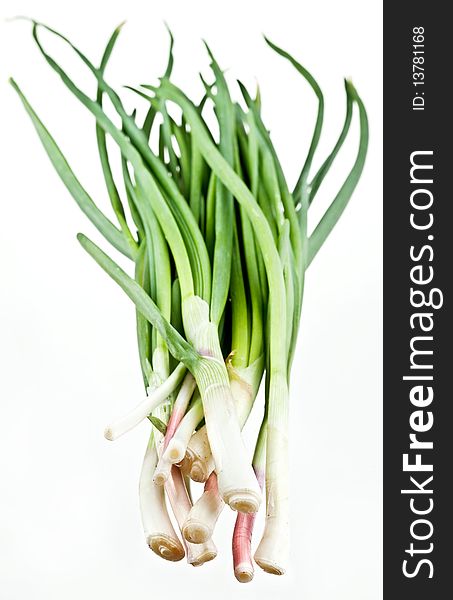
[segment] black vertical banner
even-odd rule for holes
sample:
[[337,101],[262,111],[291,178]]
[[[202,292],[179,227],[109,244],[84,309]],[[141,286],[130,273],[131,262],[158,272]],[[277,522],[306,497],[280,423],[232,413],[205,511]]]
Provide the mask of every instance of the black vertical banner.
[[450,583],[453,573],[453,400],[452,389],[453,371],[451,293],[453,273],[453,103],[450,92],[452,44],[453,35],[448,3],[420,1],[400,4],[387,0],[384,4],[384,536],[384,598],[389,600],[407,598],[412,600],[446,598],[453,594]]

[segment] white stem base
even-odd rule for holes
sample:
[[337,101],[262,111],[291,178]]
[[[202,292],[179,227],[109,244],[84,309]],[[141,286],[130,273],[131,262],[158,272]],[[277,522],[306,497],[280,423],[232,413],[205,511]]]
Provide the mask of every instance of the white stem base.
[[258,565],[267,572],[278,575],[284,574],[287,568],[289,559],[289,490],[288,467],[288,416],[287,389],[286,382],[282,379],[275,378],[271,383],[268,419],[266,449],[266,517],[264,533],[254,557]]
[[218,518],[224,507],[224,502],[220,496],[217,489],[217,484],[214,489],[207,489],[193,506],[186,520],[182,529],[183,536],[187,541],[197,544],[203,543],[211,538]]
[[202,544],[193,544],[186,542],[187,550],[187,559],[188,563],[195,567],[203,565],[203,564],[212,560],[217,556],[217,550],[212,540],[208,540],[208,541]]
[[[171,506],[181,532],[192,507],[184,482],[183,477],[178,467],[172,466],[171,476],[167,482],[166,489]],[[212,540],[210,538],[205,544],[192,544],[184,540],[187,551],[187,562],[195,566],[199,566],[215,558],[217,554],[217,550]]]
[[154,443],[151,441],[146,451],[141,472],[139,486],[139,495],[142,520],[146,542],[151,550],[166,560],[175,561],[181,560],[185,554],[184,548],[175,532],[167,511],[164,494],[164,489],[154,484],[152,480],[152,475],[157,462],[157,452]]
[[241,563],[234,568],[234,573],[237,580],[242,583],[247,583],[253,580],[254,573],[253,569],[249,563]]
[[217,327],[214,323],[209,321],[209,305],[199,297],[193,296],[184,301],[182,308],[184,326],[187,337],[202,356],[195,366],[193,372],[202,400],[209,443],[215,464],[220,495],[233,509],[248,512],[256,512],[260,505],[261,493],[243,442],[232,395],[227,371],[220,346]]
[[[263,359],[259,358],[251,365],[244,369],[235,369],[228,363],[228,373],[230,381],[231,392],[241,430],[246,422],[249,415],[258,390],[262,372]],[[186,460],[190,465],[190,476],[193,481],[204,483],[215,468],[214,460],[210,448],[206,426],[202,426],[191,438],[188,444],[186,454]]]
[[146,542],[149,548],[156,554],[162,558],[173,562],[180,561],[185,556],[184,550],[179,541],[177,541],[168,535],[161,533],[151,533],[146,538]]
[[219,493],[225,502],[234,510],[242,512],[258,512],[261,500],[261,492],[243,442],[228,379],[222,382],[210,383],[201,390],[206,421],[209,443],[215,463]]
[[153,475],[153,482],[159,486],[163,486],[169,478],[172,465],[172,463],[166,459],[165,455],[162,455],[159,460]]
[[164,456],[166,460],[174,464],[181,462],[185,456],[188,444],[195,429],[203,417],[203,406],[200,398],[198,398],[190,409],[182,419],[173,436],[170,440],[163,456]]
[[196,482],[203,483],[207,480],[215,465],[212,455],[205,425],[194,434],[192,436],[186,450],[185,459],[190,466],[189,473],[192,480]]
[[289,531],[288,522],[282,522],[278,519],[267,519],[264,534],[256,551],[254,557],[255,562],[265,571],[271,574],[278,575],[284,575],[287,569],[289,558]]

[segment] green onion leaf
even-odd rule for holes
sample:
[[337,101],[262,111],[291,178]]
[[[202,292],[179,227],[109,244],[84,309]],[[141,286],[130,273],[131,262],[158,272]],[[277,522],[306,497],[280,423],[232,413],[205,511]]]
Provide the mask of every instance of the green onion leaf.
[[68,190],[81,209],[100,232],[114,247],[128,257],[133,258],[132,252],[121,231],[116,228],[113,224],[98,208],[92,199],[83,187],[71,169],[65,157],[55,141],[43,124],[15,81],[11,77],[10,83],[19,96],[27,112],[31,119],[45,150],[58,174]]

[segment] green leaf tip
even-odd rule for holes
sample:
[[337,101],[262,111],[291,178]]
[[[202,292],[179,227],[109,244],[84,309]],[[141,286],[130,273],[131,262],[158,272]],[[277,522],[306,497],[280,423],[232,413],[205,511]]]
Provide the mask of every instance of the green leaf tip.
[[320,101],[323,102],[323,95],[320,87],[318,83],[311,73],[299,62],[288,52],[283,49],[275,44],[265,36],[264,37],[265,41],[271,49],[272,49],[278,54],[290,62],[294,67],[306,80],[312,88],[315,93]]
[[209,45],[205,39],[202,39],[202,42],[210,58],[213,62],[216,62],[212,52]]
[[164,25],[169,35],[170,39],[170,44],[168,53],[168,57],[166,69],[163,77],[169,79],[171,75],[173,68],[174,60],[173,53],[174,41],[174,37],[172,32],[168,24],[164,20]]
[[360,100],[358,93],[351,79],[349,78],[345,78],[345,87],[346,91],[353,99],[357,101]]
[[164,21],[164,25],[170,37],[171,46],[173,46],[174,40],[174,36],[170,27],[167,21]]
[[266,44],[274,51],[282,56],[291,60],[289,53],[284,50],[273,42],[264,34],[263,33],[263,37]]

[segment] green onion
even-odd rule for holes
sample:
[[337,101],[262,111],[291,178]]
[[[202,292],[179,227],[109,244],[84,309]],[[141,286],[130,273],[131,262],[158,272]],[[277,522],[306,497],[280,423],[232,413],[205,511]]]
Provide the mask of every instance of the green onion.
[[[145,399],[106,428],[105,437],[113,441],[146,420],[150,429],[139,485],[142,520],[148,546],[162,558],[175,561],[186,557],[189,564],[199,565],[217,556],[212,536],[225,504],[239,512],[233,535],[234,573],[239,582],[251,581],[253,574],[250,539],[264,484],[266,489],[266,515],[264,531],[254,561],[268,573],[284,574],[289,560],[288,458],[289,383],[299,327],[306,271],[345,209],[361,176],[368,146],[368,123],[364,104],[350,81],[346,81],[346,115],[339,137],[316,173],[311,170],[323,131],[324,99],[320,86],[308,70],[285,51],[266,39],[271,49],[290,62],[311,87],[319,103],[310,146],[292,193],[261,112],[262,95],[253,96],[241,82],[234,92],[210,49],[206,44],[213,83],[204,82],[205,94],[192,101],[171,79],[174,60],[172,32],[165,71],[157,87],[146,84],[124,86],[138,100],[137,108],[129,115],[120,94],[107,83],[106,72],[121,26],[110,37],[98,67],[64,36],[45,25],[32,21],[32,34],[41,56],[93,118],[100,164],[116,225],[99,208],[74,174],[61,151],[15,81],[11,80],[51,161],[74,200],[110,244],[134,263],[132,276],[83,234],[77,236],[82,247],[127,295],[135,306],[139,361],[146,394]],[[308,237],[311,204],[348,137],[356,107],[361,134],[355,162],[335,197]],[[96,99],[90,98],[46,50],[39,36],[42,29],[64,41],[86,67],[97,86]],[[262,424],[252,460],[240,434],[255,404],[261,404],[259,388],[265,376]],[[204,493],[192,503],[190,480],[205,482]],[[122,166],[122,182],[118,182],[109,162],[115,151]],[[213,108],[219,140],[215,141],[210,122],[205,117],[205,106]],[[183,539],[177,538],[164,499],[168,498]],[[241,105],[232,98],[239,91],[242,97]],[[173,117],[172,105],[178,107],[179,117]],[[115,126],[113,117],[120,117],[121,127]],[[136,117],[145,108],[144,120]]]

